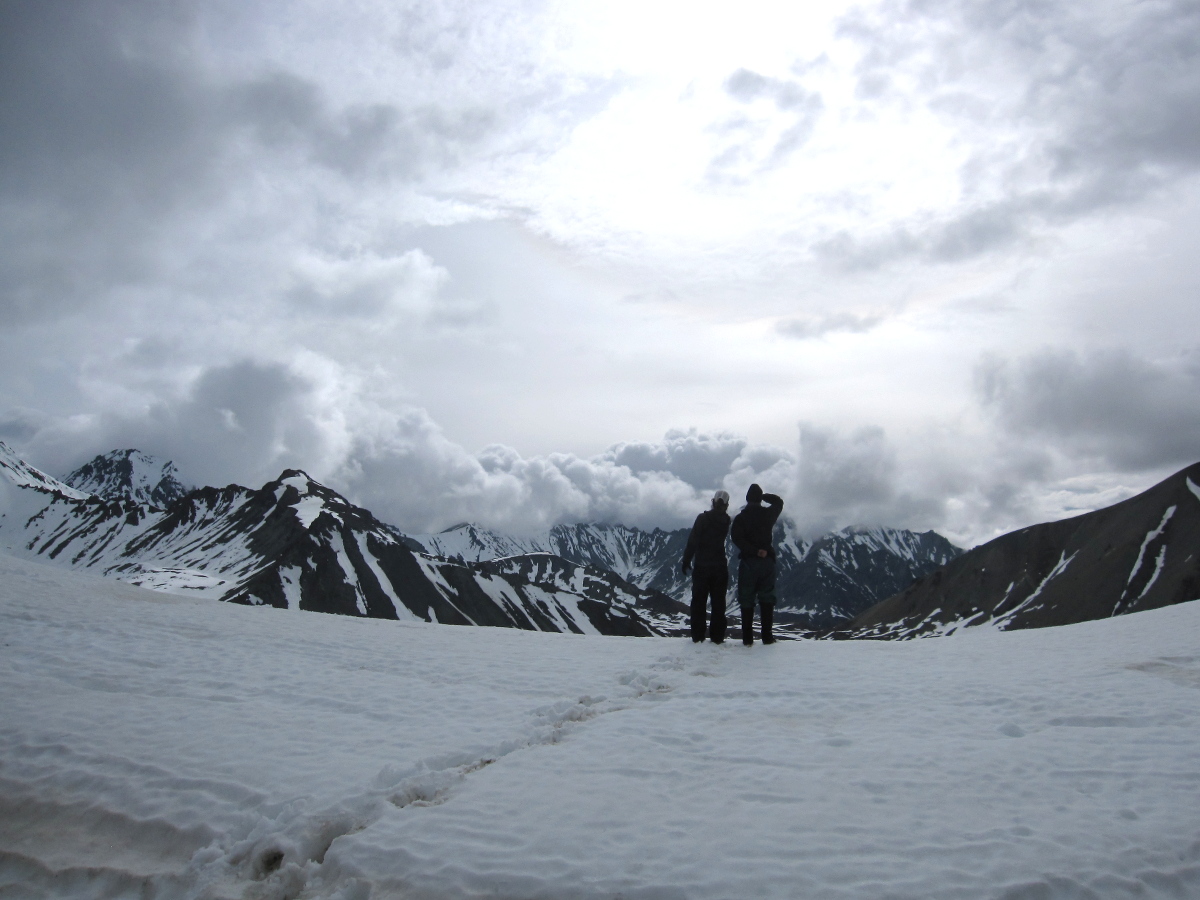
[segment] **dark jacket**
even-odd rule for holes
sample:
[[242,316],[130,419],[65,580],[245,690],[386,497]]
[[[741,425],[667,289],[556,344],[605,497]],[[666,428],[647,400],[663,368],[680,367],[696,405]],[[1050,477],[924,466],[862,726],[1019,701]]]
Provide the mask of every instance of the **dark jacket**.
[[696,519],[690,534],[684,554],[682,566],[685,570],[695,558],[696,567],[726,567],[728,564],[725,551],[726,538],[730,528],[730,518],[726,512],[714,508],[701,513]]
[[741,558],[757,558],[759,549],[766,549],[768,559],[774,559],[772,535],[774,526],[783,508],[783,501],[779,496],[767,493],[762,498],[766,505],[759,503],[747,504],[734,519],[732,525],[732,541],[739,550]]

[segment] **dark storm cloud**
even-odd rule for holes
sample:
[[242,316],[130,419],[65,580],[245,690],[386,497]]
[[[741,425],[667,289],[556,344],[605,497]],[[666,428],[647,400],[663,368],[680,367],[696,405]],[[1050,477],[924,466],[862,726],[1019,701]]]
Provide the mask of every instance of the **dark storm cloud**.
[[976,370],[976,391],[982,405],[996,416],[1000,425],[1016,436],[1034,438],[1070,455],[1099,458],[1120,471],[1142,471],[1165,466],[1180,467],[1200,460],[1200,358],[1194,355],[1169,364],[1144,360],[1122,349],[1080,355],[1071,350],[1050,349],[1014,360],[992,357],[982,362]]
[[1139,200],[1200,168],[1200,6],[1191,0],[1130,4],[1121,3],[1081,4],[1033,0],[998,3],[965,3],[948,0],[903,0],[872,14],[857,13],[842,23],[841,33],[863,45],[858,94],[865,106],[903,101],[904,84],[969,140],[973,131],[990,136],[960,170],[966,209],[943,221],[897,227],[870,238],[840,233],[817,247],[821,256],[853,269],[872,268],[897,257],[915,255],[934,262],[956,260],[1017,244],[1041,226],[1066,223],[1104,209]]
[[187,477],[199,484],[224,484],[235,481],[255,486],[274,476],[285,466],[301,466],[318,456],[325,438],[307,413],[313,385],[279,365],[244,361],[206,369],[183,398],[155,402],[143,416],[104,416],[91,436],[88,456],[120,446],[133,446],[160,457],[175,460]]
[[[122,50],[116,30],[122,26],[128,5],[54,2],[41,3],[6,2],[0,5],[0,229],[0,314],[6,322],[46,313],[48,306],[93,296],[111,282],[133,279],[153,266],[153,252],[146,246],[158,221],[187,197],[203,191],[216,147],[209,111],[198,100],[195,85],[177,69],[154,60],[133,58]],[[161,18],[156,8],[146,8],[147,28]]]
[[0,2],[0,319],[11,323],[46,317],[104,296],[112,287],[162,281],[166,259],[202,252],[212,238],[205,223],[274,179],[293,185],[324,171],[362,187],[364,177],[394,183],[417,178],[430,169],[453,165],[464,149],[485,137],[495,121],[483,108],[362,104],[334,107],[319,86],[290,72],[265,71],[232,81],[216,81],[195,59],[188,6],[111,0],[48,3]]
[[0,416],[0,439],[15,446],[23,445],[30,441],[42,430],[51,424],[50,417],[36,410],[21,408],[15,408],[3,412]]
[[791,508],[791,514],[803,532],[813,536],[846,526],[883,524],[895,527],[930,528],[944,518],[945,496],[917,491],[905,485],[904,473],[883,429],[877,426],[862,427],[848,432],[802,423],[800,427],[800,447],[796,499]]

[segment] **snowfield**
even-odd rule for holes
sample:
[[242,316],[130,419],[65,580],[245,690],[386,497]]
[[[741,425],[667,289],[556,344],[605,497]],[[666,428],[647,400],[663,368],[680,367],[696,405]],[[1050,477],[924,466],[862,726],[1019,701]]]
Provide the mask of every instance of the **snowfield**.
[[913,642],[787,642],[768,647],[692,645],[687,639],[603,637],[373,620],[233,605],[158,593],[86,574],[0,555],[0,897],[497,898],[672,900],[687,898],[1200,898],[1200,603],[1191,603],[1068,627],[1003,633],[984,628]]

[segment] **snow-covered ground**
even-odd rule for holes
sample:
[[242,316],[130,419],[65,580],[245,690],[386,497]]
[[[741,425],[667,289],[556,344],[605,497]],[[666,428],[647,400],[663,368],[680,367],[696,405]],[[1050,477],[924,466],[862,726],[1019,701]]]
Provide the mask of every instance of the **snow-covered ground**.
[[1003,633],[983,629],[914,642],[790,642],[769,647],[692,645],[687,639],[598,637],[370,620],[231,605],[152,592],[98,577],[0,555],[0,897],[99,897],[580,898],[972,898],[1200,897],[1200,602],[1057,629]]

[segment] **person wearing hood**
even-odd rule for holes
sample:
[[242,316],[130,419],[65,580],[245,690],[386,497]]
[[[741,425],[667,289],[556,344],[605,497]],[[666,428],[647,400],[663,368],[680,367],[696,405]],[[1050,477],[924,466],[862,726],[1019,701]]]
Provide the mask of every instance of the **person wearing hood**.
[[775,641],[772,631],[775,600],[775,557],[772,538],[774,526],[783,508],[783,501],[777,494],[764,494],[759,484],[752,484],[747,492],[746,505],[733,520],[731,538],[739,552],[737,595],[741,611],[743,644],[749,647],[753,642],[753,623],[755,602],[759,605],[761,613],[761,635],[763,644],[771,644]]
[[[706,627],[713,644],[722,644],[727,632],[726,599],[729,576],[725,545],[730,526],[730,518],[727,513],[729,494],[721,489],[714,494],[710,509],[699,514],[689,535],[681,567],[686,576],[694,559],[695,567],[692,577],[691,636],[694,643],[701,643],[706,637]],[[711,602],[711,625],[707,621],[707,609]]]

